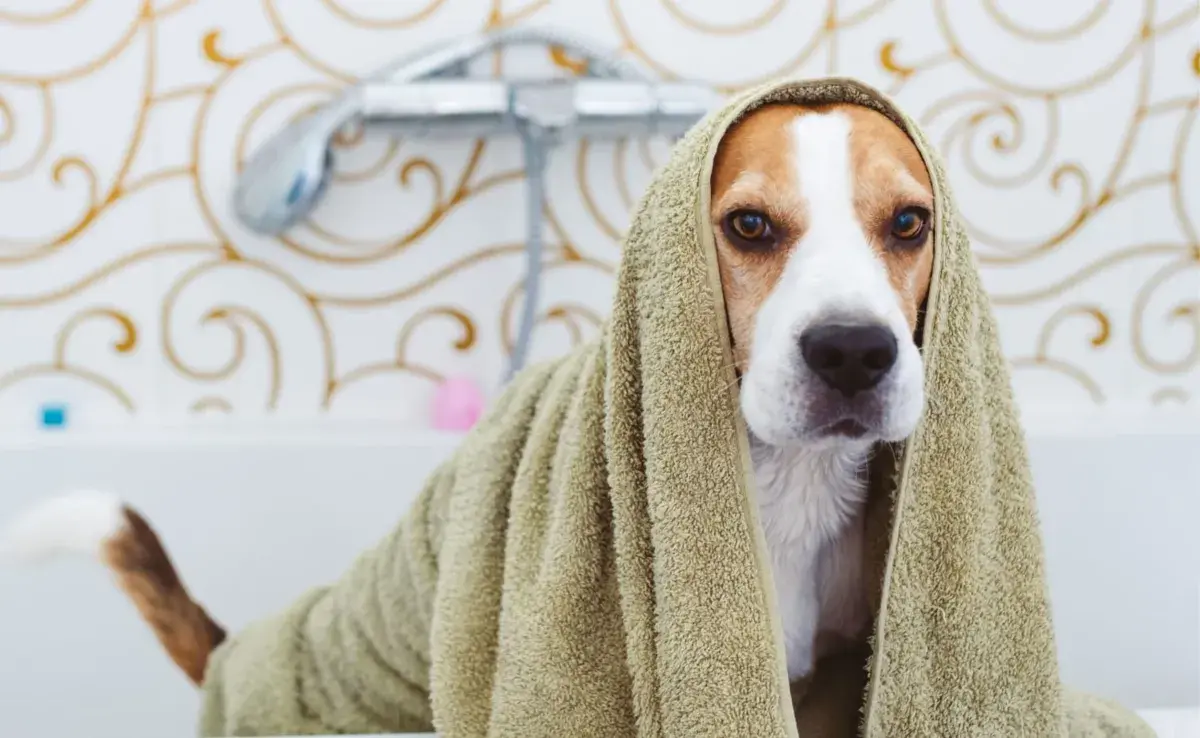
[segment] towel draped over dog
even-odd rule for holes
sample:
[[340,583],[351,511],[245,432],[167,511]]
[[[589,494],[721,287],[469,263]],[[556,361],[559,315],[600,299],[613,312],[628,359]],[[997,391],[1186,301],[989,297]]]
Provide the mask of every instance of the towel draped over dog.
[[[882,95],[852,80],[776,82],[742,94],[701,122],[676,147],[638,207],[625,243],[611,317],[598,341],[520,374],[451,458],[435,472],[400,526],[331,587],[314,591],[279,616],[251,625],[213,653],[205,686],[202,732],[211,736],[436,731],[446,737],[800,737],[1153,736],[1148,726],[1113,704],[1069,692],[1060,686],[1036,510],[1025,448],[994,321],[938,158],[916,127]],[[867,523],[874,633],[861,651],[824,659],[804,682],[789,686],[772,576],[757,509],[708,212],[713,156],[726,129],[754,108],[777,102],[812,104],[849,102],[880,110],[910,134],[923,155],[934,185],[934,272],[922,332],[927,408],[911,439],[875,453]]]

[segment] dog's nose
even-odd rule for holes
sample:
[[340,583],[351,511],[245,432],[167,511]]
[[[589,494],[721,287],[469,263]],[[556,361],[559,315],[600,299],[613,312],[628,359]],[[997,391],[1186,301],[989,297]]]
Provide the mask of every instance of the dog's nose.
[[805,330],[800,337],[801,354],[805,362],[816,375],[829,386],[849,398],[860,392],[871,389],[879,383],[896,361],[898,344],[893,332],[887,327],[875,324],[859,325],[837,324],[821,324]]

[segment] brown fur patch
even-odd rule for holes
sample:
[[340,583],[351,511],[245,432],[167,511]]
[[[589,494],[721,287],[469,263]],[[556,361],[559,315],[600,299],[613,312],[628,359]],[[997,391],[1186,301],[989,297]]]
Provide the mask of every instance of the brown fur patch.
[[762,254],[744,252],[730,244],[722,229],[722,220],[733,210],[748,208],[763,211],[784,230],[790,246],[806,229],[807,214],[792,164],[794,146],[787,126],[805,110],[798,106],[773,105],[756,110],[730,130],[719,145],[712,172],[710,221],[718,247],[718,262],[732,338],[734,357],[737,368],[744,372],[748,367],[750,342],[756,314],[784,271],[790,248],[782,248]]
[[192,599],[180,580],[161,542],[146,521],[135,511],[125,508],[126,528],[106,542],[102,552],[103,561],[115,572],[119,583],[172,659],[196,685],[202,684],[209,655],[225,638],[225,631]]
[[844,105],[837,109],[849,118],[852,126],[850,136],[851,161],[854,174],[854,199],[855,209],[870,243],[883,260],[891,283],[900,301],[901,308],[912,330],[916,329],[919,310],[927,295],[932,274],[933,252],[930,238],[924,247],[916,250],[899,250],[886,247],[892,217],[900,206],[919,205],[933,212],[933,190],[930,178],[917,148],[905,133],[883,114],[860,106]]

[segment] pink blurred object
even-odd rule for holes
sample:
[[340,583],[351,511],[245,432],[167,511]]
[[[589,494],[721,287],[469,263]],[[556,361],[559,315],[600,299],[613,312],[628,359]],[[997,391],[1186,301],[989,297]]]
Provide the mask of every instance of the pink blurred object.
[[483,392],[475,382],[466,378],[450,378],[443,382],[438,388],[433,399],[432,422],[434,429],[444,431],[467,431],[476,423],[483,411],[486,402]]

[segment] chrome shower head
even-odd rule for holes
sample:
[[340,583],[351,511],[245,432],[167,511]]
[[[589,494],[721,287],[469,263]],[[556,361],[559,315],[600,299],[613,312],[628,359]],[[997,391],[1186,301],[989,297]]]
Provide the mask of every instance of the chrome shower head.
[[[235,186],[233,204],[236,215],[253,230],[266,234],[278,234],[288,229],[311,212],[323,196],[333,173],[332,142],[337,133],[355,114],[356,107],[350,100],[338,100],[313,114],[288,124],[254,154],[244,166]],[[357,96],[349,93],[345,98]]]

